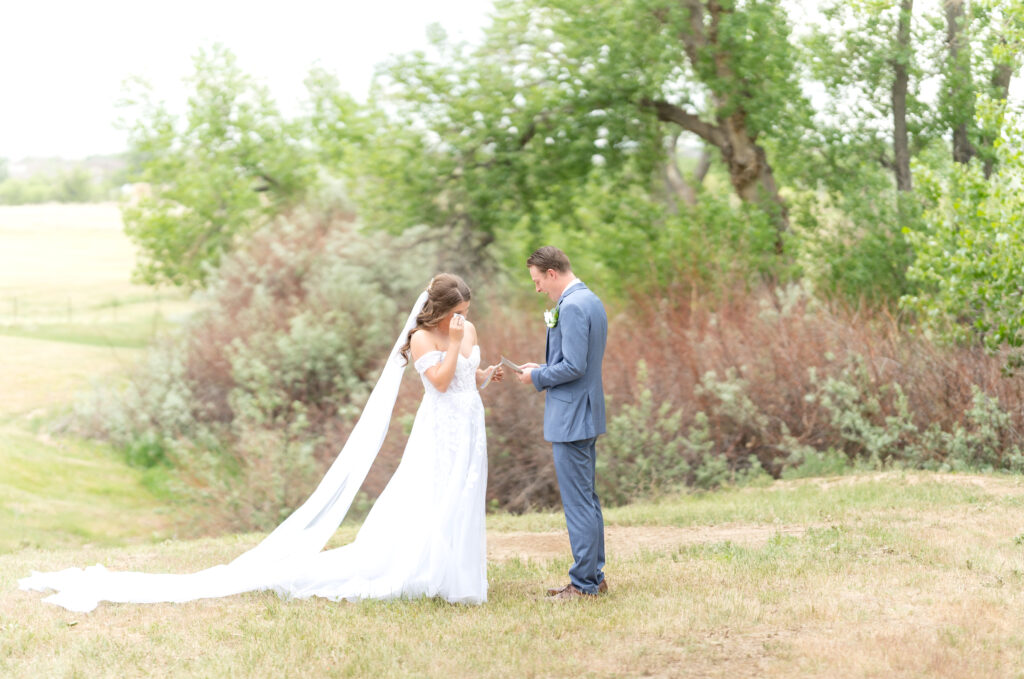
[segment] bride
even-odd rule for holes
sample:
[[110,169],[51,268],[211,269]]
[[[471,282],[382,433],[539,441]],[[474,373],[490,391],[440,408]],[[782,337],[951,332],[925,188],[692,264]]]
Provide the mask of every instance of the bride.
[[[465,317],[470,305],[471,290],[458,275],[438,274],[417,301],[357,424],[339,455],[309,499],[258,545],[229,563],[190,574],[156,574],[107,571],[102,565],[32,575],[18,582],[21,590],[57,590],[44,600],[74,611],[92,611],[100,601],[147,603],[188,601],[258,590],[272,590],[285,597],[323,596],[332,600],[434,596],[458,603],[483,603],[487,597],[484,513],[487,463],[484,413],[478,386],[504,378],[500,364],[480,369],[480,351],[474,326]],[[344,517],[387,432],[404,367],[411,360],[422,380],[425,390],[399,467],[371,510],[353,543],[334,549],[321,551]]]

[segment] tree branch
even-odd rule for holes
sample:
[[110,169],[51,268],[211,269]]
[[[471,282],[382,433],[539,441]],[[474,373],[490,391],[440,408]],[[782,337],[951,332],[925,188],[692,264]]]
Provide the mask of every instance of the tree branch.
[[643,107],[654,109],[659,120],[676,124],[685,130],[695,134],[710,144],[720,148],[726,142],[719,128],[702,120],[696,115],[685,110],[678,106],[662,100],[643,99],[641,103]]

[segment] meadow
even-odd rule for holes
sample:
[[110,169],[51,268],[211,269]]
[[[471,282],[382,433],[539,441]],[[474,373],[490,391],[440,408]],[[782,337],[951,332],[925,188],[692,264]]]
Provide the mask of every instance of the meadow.
[[[430,600],[346,603],[317,600],[284,601],[267,592],[175,605],[103,605],[91,614],[74,614],[40,602],[40,594],[16,591],[16,579],[31,570],[100,562],[111,568],[185,572],[228,560],[260,539],[252,534],[116,548],[26,549],[0,557],[0,675],[15,677],[139,677],[143,676],[274,677],[1011,677],[1022,676],[1024,552],[1024,489],[1018,479],[885,473],[816,480],[776,482],[770,486],[675,497],[607,512],[610,594],[591,601],[554,604],[542,597],[543,589],[564,579],[569,562],[559,515],[494,516],[489,526],[489,602],[474,608]],[[351,539],[354,529],[346,527],[335,541]]]
[[0,206],[0,467],[0,554],[31,546],[78,546],[86,544],[121,544],[134,540],[162,539],[172,532],[172,511],[145,485],[142,473],[125,466],[117,454],[102,444],[49,435],[44,425],[68,410],[76,395],[94,383],[124,374],[140,356],[157,332],[188,312],[191,303],[181,292],[160,292],[130,283],[135,251],[122,230],[119,208],[113,204]]
[[[229,560],[260,540],[257,533],[177,540],[182,513],[106,445],[59,435],[55,426],[76,394],[98,380],[116,379],[137,360],[158,329],[170,326],[192,307],[187,298],[130,284],[133,249],[121,233],[115,206],[0,208],[0,577],[0,676],[8,677],[423,677],[1024,677],[1024,479],[1014,476],[865,471],[827,478],[776,481],[706,493],[682,493],[606,511],[610,593],[595,600],[554,605],[542,595],[545,587],[563,584],[570,554],[560,513],[494,514],[488,517],[489,602],[473,608],[431,600],[347,603],[320,600],[286,601],[264,592],[178,605],[102,605],[91,614],[74,614],[42,602],[40,593],[18,591],[17,580],[31,572],[102,563],[111,569],[186,573]],[[359,527],[344,523],[331,544],[348,542]]]

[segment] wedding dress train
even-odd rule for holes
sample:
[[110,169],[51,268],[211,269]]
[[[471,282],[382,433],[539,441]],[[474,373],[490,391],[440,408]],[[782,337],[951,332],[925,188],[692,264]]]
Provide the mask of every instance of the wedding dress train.
[[469,356],[459,355],[453,380],[445,392],[439,392],[423,373],[444,359],[444,352],[430,351],[414,363],[425,389],[399,468],[370,511],[354,542],[332,550],[321,551],[345,515],[384,439],[405,365],[398,352],[427,296],[419,298],[346,445],[311,497],[262,542],[230,563],[189,574],[156,574],[108,571],[102,565],[32,575],[18,582],[21,590],[57,590],[43,600],[80,613],[93,610],[100,601],[143,603],[187,601],[269,589],[285,597],[323,596],[332,600],[434,596],[460,603],[486,602],[487,587],[484,514],[487,464],[484,412],[474,377],[481,360],[479,346],[474,346]]

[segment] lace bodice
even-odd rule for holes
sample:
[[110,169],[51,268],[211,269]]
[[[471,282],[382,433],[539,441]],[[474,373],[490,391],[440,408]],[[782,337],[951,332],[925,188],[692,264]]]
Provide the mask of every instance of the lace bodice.
[[473,392],[477,392],[476,373],[480,363],[480,352],[479,345],[474,345],[468,358],[460,354],[458,358],[454,376],[446,392],[439,392],[425,375],[425,371],[431,367],[442,362],[447,352],[437,351],[431,351],[426,353],[415,362],[414,367],[420,375],[426,392],[434,394]]

